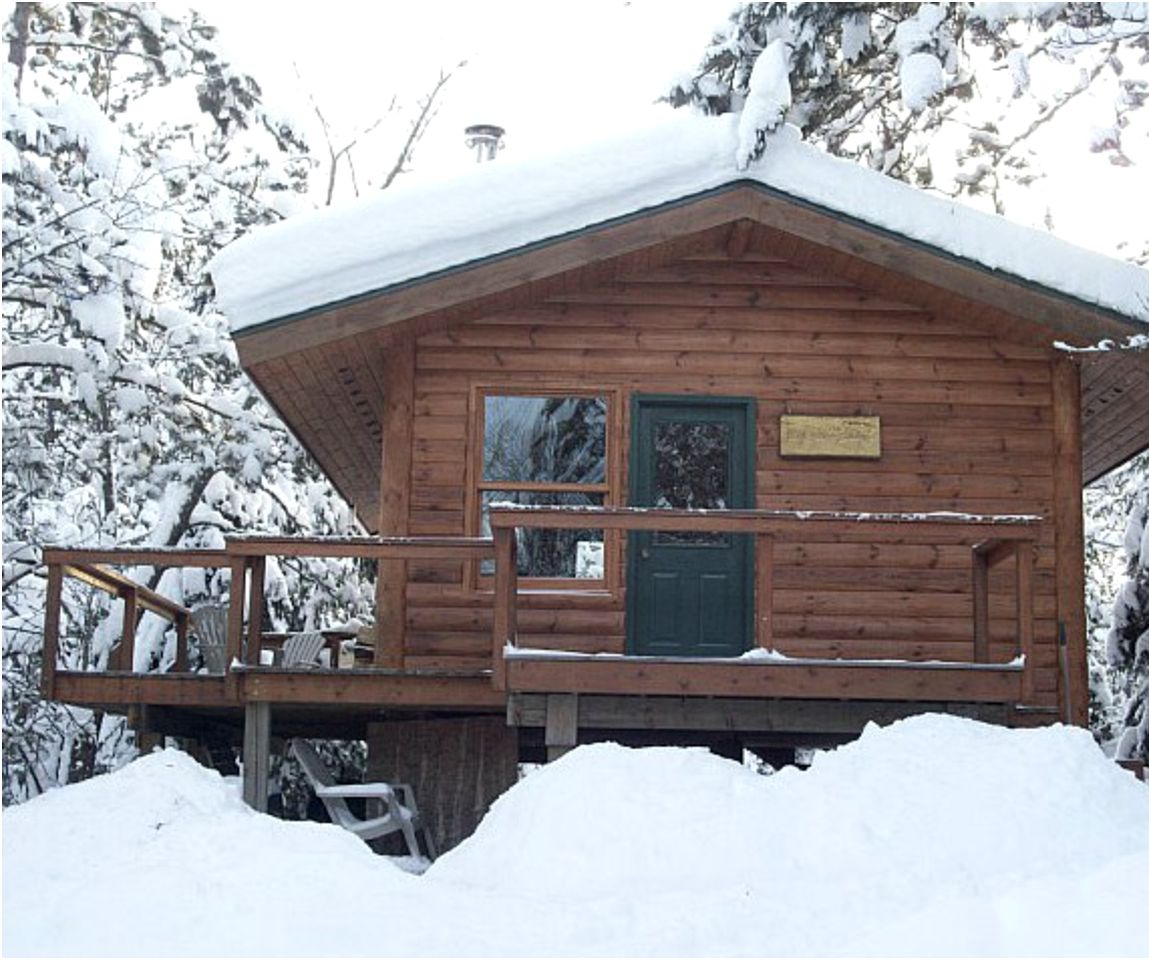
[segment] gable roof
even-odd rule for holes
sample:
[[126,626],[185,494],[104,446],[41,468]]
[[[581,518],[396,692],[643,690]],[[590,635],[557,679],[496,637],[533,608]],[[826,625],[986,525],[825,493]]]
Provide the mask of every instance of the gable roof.
[[736,129],[733,117],[705,118],[679,111],[670,120],[622,141],[572,151],[561,157],[516,164],[505,160],[476,167],[470,175],[385,192],[351,205],[299,216],[241,239],[218,255],[210,267],[222,305],[237,333],[481,262],[606,223],[746,185],[844,217],[930,249],[1121,316],[1149,323],[1149,271],[1075,246],[1057,238],[925,192],[801,142],[795,128],[786,127],[771,139],[764,158],[741,172],[734,164]]
[[[493,311],[529,307],[567,289],[607,284],[632,271],[687,257],[697,248],[770,251],[806,269],[840,276],[864,291],[989,326],[1006,336],[1048,347],[1057,339],[1080,345],[1149,332],[1149,272],[911,188],[872,171],[826,156],[787,133],[773,139],[763,161],[744,172],[733,168],[734,130],[728,121],[692,117],[636,138],[609,152],[586,149],[549,164],[490,163],[457,180],[374,196],[349,207],[302,216],[258,232],[223,251],[211,265],[219,296],[230,318],[241,360],[250,375],[371,529],[378,503],[385,361],[390,337],[449,327]],[[1093,479],[1149,445],[1149,352],[1089,354],[1083,361],[1084,476]]]

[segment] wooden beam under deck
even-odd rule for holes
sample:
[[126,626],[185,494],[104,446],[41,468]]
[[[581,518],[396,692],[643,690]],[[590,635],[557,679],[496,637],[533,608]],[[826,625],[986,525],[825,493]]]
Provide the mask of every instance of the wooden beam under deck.
[[235,707],[240,701],[228,692],[227,678],[223,675],[171,674],[151,674],[120,672],[88,672],[56,670],[52,698],[59,702],[92,707],[105,707],[115,712],[134,704],[194,707]]
[[374,668],[347,670],[289,670],[248,666],[241,671],[243,696],[248,701],[300,704],[304,703],[374,708],[407,707],[452,710],[502,710],[506,695],[493,689],[489,673],[410,671]]
[[562,657],[516,653],[506,661],[507,687],[511,692],[601,694],[863,700],[955,701],[1001,703],[1021,703],[1023,671],[1020,665],[956,664],[896,662],[845,662],[829,660],[757,661],[709,661],[672,658]]
[[[610,658],[536,657],[521,653],[507,659],[508,685],[513,695],[539,693],[735,698],[842,701],[895,701],[1009,704],[1020,702],[1022,671],[1016,664],[980,665],[921,663],[844,663],[836,661],[716,662],[645,658]],[[223,676],[58,672],[56,698],[63,702],[116,709],[138,704],[173,707],[234,709],[251,702],[315,706],[338,711],[405,709],[472,711],[502,711],[508,703],[507,694],[492,688],[490,674],[434,671],[402,671],[373,668],[350,670],[287,670],[271,667],[248,667],[235,670],[231,685]],[[868,712],[869,702],[856,708]]]
[[[924,712],[937,712],[1002,724],[1010,722],[1013,710],[1006,704],[956,702],[862,701],[662,696],[585,695],[577,697],[577,727],[581,730],[721,731],[743,733],[799,733],[811,735],[857,735],[870,721],[883,725]],[[507,721],[512,726],[544,728],[549,724],[548,702],[552,694],[510,693],[507,706]]]
[[64,703],[121,710],[135,704],[206,708],[235,708],[249,702],[316,705],[341,709],[386,709],[392,707],[455,710],[503,710],[506,697],[492,689],[489,673],[464,674],[457,672],[407,671],[380,669],[330,670],[294,670],[271,667],[247,667],[235,669],[228,675],[192,675],[57,671],[54,698]]

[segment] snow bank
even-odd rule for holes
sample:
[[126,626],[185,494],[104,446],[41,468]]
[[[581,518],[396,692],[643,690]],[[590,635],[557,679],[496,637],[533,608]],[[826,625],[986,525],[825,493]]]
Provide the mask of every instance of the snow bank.
[[1143,918],[1134,901],[1149,872],[1149,790],[1105,759],[1083,730],[1010,731],[934,715],[867,730],[857,743],[817,757],[811,770],[763,777],[698,750],[586,746],[528,777],[496,803],[475,836],[415,878],[332,826],[279,822],[243,808],[230,784],[171,750],[138,761],[117,774],[55,792],[4,814],[4,950],[5,954],[298,956],[303,955],[1134,955],[1144,950]]
[[[754,903],[759,949],[769,952],[920,954],[1107,952],[1097,944],[1133,950],[1138,941],[1133,922],[1120,922],[1112,940],[1094,940],[1093,918],[1121,912],[1104,901],[1133,888],[1110,886],[1115,879],[1149,869],[1149,791],[1104,760],[1087,732],[1073,728],[1010,731],[941,715],[868,728],[858,743],[818,757],[810,771],[785,770],[767,779],[702,751],[659,749],[632,751],[611,744],[583,748],[532,776],[497,802],[472,840],[434,864],[429,876],[492,892],[526,891],[545,900],[625,902],[692,891],[709,903]],[[1027,920],[1011,928],[1006,913],[1028,911]],[[1079,898],[1079,884],[1098,896]],[[1041,907],[1047,896],[1058,911]]]
[[140,759],[114,774],[53,791],[19,807],[3,812],[3,954],[9,955],[160,956],[296,954],[324,955],[330,938],[340,936],[344,921],[334,890],[383,899],[402,886],[408,876],[341,829],[315,824],[288,823],[257,814],[241,802],[237,787],[178,751],[168,750]]
[[1149,322],[1149,271],[1079,248],[1051,236],[913,188],[854,163],[834,158],[803,142],[796,128],[785,126],[770,137],[764,158],[741,172],[735,163],[739,140],[737,115],[709,118],[675,110],[658,123],[613,142],[572,148],[548,158],[517,162],[511,157],[477,167],[467,174],[442,183],[412,181],[346,206],[305,214],[254,232],[220,252],[209,267],[233,331],[388,287],[740,181],[756,182],[981,264]]

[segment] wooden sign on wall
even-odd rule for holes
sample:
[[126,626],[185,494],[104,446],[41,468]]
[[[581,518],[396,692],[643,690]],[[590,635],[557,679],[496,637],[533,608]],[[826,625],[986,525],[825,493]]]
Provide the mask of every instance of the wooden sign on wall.
[[780,455],[784,457],[819,457],[875,459],[881,456],[880,418],[875,416],[830,416],[782,415],[780,419]]

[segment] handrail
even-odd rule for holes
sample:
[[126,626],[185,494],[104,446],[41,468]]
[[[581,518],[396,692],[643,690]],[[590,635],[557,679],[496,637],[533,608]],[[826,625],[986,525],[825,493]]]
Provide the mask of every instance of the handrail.
[[41,684],[44,697],[53,697],[60,641],[64,579],[71,577],[124,601],[118,651],[109,664],[110,670],[130,672],[133,667],[136,625],[141,611],[150,611],[177,625],[175,672],[187,670],[190,609],[112,569],[108,565],[209,568],[231,568],[231,601],[229,605],[228,662],[236,659],[249,664],[259,663],[261,624],[258,612],[262,610],[267,557],[300,557],[306,556],[374,560],[382,566],[387,561],[450,559],[457,560],[478,560],[494,558],[494,541],[490,538],[456,537],[312,537],[248,536],[228,538],[223,550],[146,547],[106,548],[79,548],[45,547],[42,557],[48,571]]
[[227,565],[226,551],[221,550],[190,548],[131,547],[99,548],[66,548],[48,545],[42,552],[42,562],[47,565],[56,564],[108,564],[171,567],[217,567]]
[[497,504],[489,509],[489,522],[495,539],[494,626],[492,640],[492,683],[497,690],[507,689],[505,648],[517,646],[517,529],[586,529],[754,534],[758,543],[757,604],[758,646],[772,646],[774,544],[809,541],[811,525],[820,528],[820,535],[836,542],[871,542],[874,524],[894,529],[899,543],[959,543],[973,539],[971,558],[973,568],[974,662],[989,662],[989,566],[1013,556],[1016,566],[1016,629],[1018,653],[1024,657],[1023,694],[1027,699],[1033,692],[1034,549],[1043,518],[1035,515],[993,515],[941,512],[905,513],[780,510],[689,510],[636,507],[552,506]]
[[932,512],[911,513],[780,510],[691,510],[630,507],[559,506],[495,504],[490,507],[489,515],[492,531],[502,528],[584,529],[588,527],[616,530],[653,530],[691,532],[769,534],[782,541],[803,539],[808,536],[810,523],[838,527],[844,536],[864,540],[872,536],[864,529],[866,524],[887,524],[922,530],[948,530],[964,539],[971,531],[982,531],[998,539],[1031,540],[1042,518],[1035,515],[991,515]]
[[190,614],[189,609],[118,573],[96,564],[63,564],[65,575],[85,582],[111,595],[121,598],[129,592],[135,593],[137,604],[143,608],[171,620]]
[[[405,620],[406,562],[410,560],[476,560],[493,559],[495,555],[494,539],[479,537],[335,537],[301,538],[276,536],[245,536],[228,538],[225,543],[232,570],[233,595],[244,596],[246,603],[231,604],[228,627],[228,659],[251,665],[258,664],[262,626],[258,612],[262,609],[267,557],[279,556],[335,557],[374,560],[377,564],[376,623],[382,633],[375,647],[375,664],[381,666],[403,667],[405,653],[402,634]],[[385,609],[384,589],[390,571],[399,582],[397,610]],[[244,641],[245,606],[247,611],[246,645]],[[383,629],[388,622],[392,629]]]
[[63,581],[70,576],[123,601],[119,647],[109,665],[120,671],[131,671],[134,661],[136,627],[140,611],[149,611],[175,624],[177,632],[175,670],[187,669],[187,639],[191,610],[116,571],[108,569],[106,564],[146,566],[215,567],[227,565],[227,555],[224,551],[209,550],[169,549],[150,547],[104,548],[76,548],[45,547],[41,555],[48,571],[41,681],[43,696],[52,698],[59,647]]
[[[505,646],[516,646],[518,578],[516,556],[517,530],[529,528],[586,529],[739,533],[757,537],[757,639],[759,645],[772,646],[774,543],[799,543],[815,536],[823,542],[846,543],[873,542],[876,526],[896,543],[970,544],[974,633],[973,662],[989,662],[989,568],[1012,558],[1015,568],[1017,645],[1026,662],[1024,689],[1032,693],[1034,625],[1034,554],[1043,519],[1028,515],[968,515],[948,513],[879,513],[778,510],[693,511],[627,507],[572,507],[497,505],[489,513],[493,537],[315,537],[249,536],[229,538],[223,551],[151,548],[81,549],[45,548],[43,556],[48,569],[43,677],[44,695],[51,698],[59,646],[63,581],[69,575],[124,600],[122,640],[114,669],[131,670],[136,621],[141,610],[148,610],[177,624],[176,671],[187,669],[187,624],[191,611],[106,566],[110,564],[231,568],[231,596],[227,659],[258,665],[266,561],[271,556],[357,558],[379,563],[381,585],[385,567],[402,572],[408,560],[495,560],[491,679],[496,689],[506,689]],[[382,637],[376,648],[377,663],[402,666],[404,653],[400,635]],[[383,611],[379,606],[375,617],[381,624]],[[405,622],[401,605],[397,623]]]
[[227,537],[226,552],[229,557],[301,556],[370,559],[486,559],[493,555],[493,540],[489,538],[467,537],[338,537],[307,538],[264,536]]
[[989,572],[990,568],[1012,557],[1015,563],[1015,616],[1018,652],[1025,657],[1027,669],[1023,672],[1023,699],[1030,699],[1034,691],[1034,671],[1031,664],[1034,635],[1034,597],[1033,592],[1034,548],[1032,542],[995,538],[975,544],[971,547],[974,639],[974,662],[989,662]]

